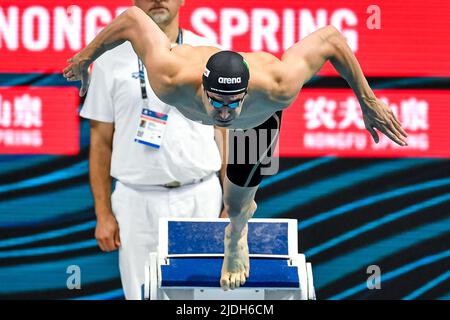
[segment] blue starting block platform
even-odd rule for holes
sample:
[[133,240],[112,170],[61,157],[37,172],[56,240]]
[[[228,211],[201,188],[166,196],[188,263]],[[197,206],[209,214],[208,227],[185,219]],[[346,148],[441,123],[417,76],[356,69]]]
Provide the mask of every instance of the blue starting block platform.
[[143,298],[153,300],[179,299],[184,300],[234,299],[241,300],[258,300],[289,299],[302,300],[315,299],[311,264],[306,262],[304,254],[298,254],[297,227],[297,219],[253,219],[249,220],[248,238],[250,262],[250,276],[244,285],[234,290],[224,291],[220,288],[220,276],[223,259],[224,248],[223,243],[225,226],[229,223],[229,219],[161,219],[159,227],[159,239],[158,252],[150,253],[145,269],[145,282],[143,286]]

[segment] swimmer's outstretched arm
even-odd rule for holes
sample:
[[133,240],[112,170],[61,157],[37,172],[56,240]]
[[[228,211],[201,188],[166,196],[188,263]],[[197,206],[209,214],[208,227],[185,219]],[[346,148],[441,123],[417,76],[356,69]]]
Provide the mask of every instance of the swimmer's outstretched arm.
[[365,126],[377,144],[380,139],[374,129],[376,128],[395,142],[402,146],[406,146],[406,139],[407,135],[403,129],[390,108],[375,96],[366,79],[356,58],[345,39],[337,29],[332,26],[328,26],[318,30],[302,40],[287,50],[282,57],[282,63],[283,76],[279,88],[279,95],[286,99],[290,97],[296,97],[301,87],[315,75],[322,67],[325,63],[329,60],[342,77],[349,83],[360,103],[362,109]]
[[135,51],[146,67],[148,72],[152,74],[152,87],[155,91],[162,90],[167,87],[167,82],[178,70],[179,65],[183,63],[179,57],[174,57],[170,50],[171,46],[170,41],[164,33],[160,29],[157,24],[150,19],[140,8],[134,6],[127,9],[109,24],[95,37],[91,43],[77,54],[68,60],[69,64],[63,71],[63,75],[70,81],[82,80],[82,85],[80,91],[80,96],[83,96],[87,91],[89,78],[88,69],[91,63],[105,52],[121,44],[126,41],[130,41]]

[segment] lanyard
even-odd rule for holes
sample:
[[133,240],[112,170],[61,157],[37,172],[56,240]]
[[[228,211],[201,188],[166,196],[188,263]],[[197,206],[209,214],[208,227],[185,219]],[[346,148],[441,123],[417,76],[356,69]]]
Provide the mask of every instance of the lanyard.
[[[139,72],[140,85],[142,98],[143,100],[147,100],[148,97],[146,89],[145,76],[144,70],[144,66],[141,60],[141,59],[138,58]],[[183,43],[183,32],[181,28],[179,28],[179,32],[176,41],[177,44],[180,45]]]

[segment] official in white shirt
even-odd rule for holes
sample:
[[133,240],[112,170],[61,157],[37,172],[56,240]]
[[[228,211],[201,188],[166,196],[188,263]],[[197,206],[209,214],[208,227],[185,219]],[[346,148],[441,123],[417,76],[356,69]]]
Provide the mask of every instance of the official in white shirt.
[[[214,138],[214,128],[187,119],[175,108],[161,102],[154,94],[141,64],[130,43],[126,42],[101,56],[94,64],[88,93],[80,115],[91,120],[90,177],[97,219],[96,236],[100,247],[104,252],[119,249],[119,264],[122,283],[126,299],[141,299],[141,285],[144,281],[144,266],[148,253],[157,249],[158,219],[162,217],[219,217],[222,205],[222,190],[217,173],[221,167],[221,157]],[[184,0],[169,0],[159,1],[135,0],[134,4],[146,12],[160,27],[174,43],[184,43],[192,45],[217,45],[189,31],[179,29],[178,11]],[[111,176],[117,180],[115,189],[111,196]]]

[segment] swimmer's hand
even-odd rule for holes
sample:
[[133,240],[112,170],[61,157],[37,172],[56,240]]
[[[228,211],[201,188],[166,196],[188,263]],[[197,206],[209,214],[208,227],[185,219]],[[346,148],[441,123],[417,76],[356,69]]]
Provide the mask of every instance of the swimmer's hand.
[[377,144],[379,141],[378,133],[373,129],[375,128],[384,134],[393,141],[401,146],[407,146],[406,138],[408,136],[390,108],[383,102],[380,99],[375,98],[369,99],[360,105],[362,105],[363,120],[366,128],[370,133]]
[[70,64],[63,70],[63,76],[69,81],[77,81],[81,80],[81,87],[79,93],[80,98],[85,95],[89,86],[89,67],[93,60],[83,57],[82,51],[69,59],[66,61]]

